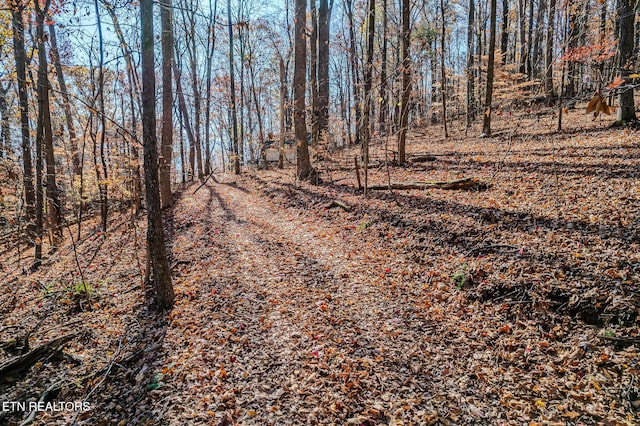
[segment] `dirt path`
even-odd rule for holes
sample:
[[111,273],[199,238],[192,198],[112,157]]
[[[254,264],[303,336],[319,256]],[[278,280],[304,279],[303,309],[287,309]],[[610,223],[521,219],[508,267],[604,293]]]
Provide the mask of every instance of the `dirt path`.
[[[514,319],[507,304],[470,303],[452,284],[431,284],[429,265],[417,266],[405,258],[402,238],[366,233],[367,221],[339,210],[324,216],[315,209],[296,209],[295,192],[287,209],[256,189],[256,182],[237,184],[209,183],[193,195],[186,195],[174,209],[173,253],[180,262],[175,279],[177,302],[169,318],[162,354],[148,367],[162,385],[136,406],[136,423],[152,417],[176,424],[428,424],[437,422],[463,424],[503,421],[516,424],[530,418],[573,417],[572,407],[593,390],[576,384],[573,400],[555,381],[552,373],[577,355],[575,366],[567,365],[567,378],[600,377],[598,371],[587,371],[577,362],[586,355],[572,353],[579,341],[593,341],[593,336],[572,333],[566,323],[558,322],[552,331],[547,314],[537,312],[536,320]],[[591,419],[602,419],[605,414],[594,408]]]
[[[163,360],[166,377],[157,393],[163,397],[153,405],[166,407],[163,417],[181,421],[212,421],[211,415],[245,423],[290,423],[363,421],[380,422],[392,417],[418,419],[431,414],[423,410],[425,401],[437,392],[428,388],[438,364],[426,366],[430,353],[444,349],[431,344],[433,325],[416,312],[407,292],[395,292],[396,285],[383,288],[373,282],[388,282],[375,266],[378,249],[372,247],[370,253],[355,252],[349,243],[299,215],[280,214],[262,198],[241,187],[222,184],[209,184],[175,208],[174,225],[176,229],[173,250],[179,260],[191,262],[176,278],[177,301],[163,347],[171,349]],[[413,280],[417,294],[421,290],[419,281]],[[413,302],[422,300],[419,293]]]

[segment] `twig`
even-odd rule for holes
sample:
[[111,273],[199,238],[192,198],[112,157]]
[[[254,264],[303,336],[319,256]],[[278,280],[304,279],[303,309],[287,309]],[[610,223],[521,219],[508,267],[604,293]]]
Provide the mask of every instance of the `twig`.
[[[192,195],[196,194],[196,192],[206,184],[210,178],[212,178],[217,169],[214,169],[207,177],[202,183],[202,184],[197,187],[199,188],[196,188],[192,194]],[[217,181],[214,176],[214,179],[213,177],[214,182],[218,182]]]

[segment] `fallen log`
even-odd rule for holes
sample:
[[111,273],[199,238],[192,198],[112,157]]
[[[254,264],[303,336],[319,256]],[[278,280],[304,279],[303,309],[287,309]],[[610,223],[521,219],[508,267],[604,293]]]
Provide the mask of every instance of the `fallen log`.
[[79,333],[71,333],[48,342],[32,350],[25,354],[7,362],[0,366],[0,383],[10,382],[13,376],[20,374],[27,370],[41,359],[57,350],[66,343],[79,335]]
[[417,154],[409,157],[408,162],[415,163],[419,163],[435,161],[436,157],[434,155],[428,154]]
[[332,200],[332,202],[331,202],[325,206],[326,209],[330,209],[338,207],[342,209],[347,212],[350,212],[352,209],[352,207],[345,203],[337,200]]
[[374,190],[386,190],[390,189],[401,190],[409,190],[416,189],[420,190],[433,189],[456,190],[483,190],[487,188],[487,184],[475,178],[466,178],[462,179],[447,181],[436,181],[397,183],[392,183],[389,185],[378,185],[370,186],[369,189]]

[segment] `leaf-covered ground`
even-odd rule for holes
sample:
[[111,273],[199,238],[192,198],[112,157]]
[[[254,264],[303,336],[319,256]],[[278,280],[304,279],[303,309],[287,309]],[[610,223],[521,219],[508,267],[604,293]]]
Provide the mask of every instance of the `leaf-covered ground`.
[[[492,139],[465,138],[461,130],[445,141],[434,127],[413,135],[411,152],[435,154],[436,160],[402,167],[376,166],[370,170],[370,183],[444,180],[472,176],[490,184],[486,191],[373,191],[364,199],[351,167],[354,151],[334,153],[317,163],[324,182],[314,185],[294,181],[291,170],[254,172],[241,177],[219,176],[193,193],[198,184],[183,190],[174,208],[167,212],[176,298],[175,308],[163,317],[146,310],[140,274],[144,261],[142,221],[116,218],[108,235],[86,228],[76,254],[66,245],[36,274],[21,276],[14,257],[2,263],[7,284],[0,299],[2,343],[29,332],[30,348],[69,332],[81,333],[62,348],[0,388],[3,400],[36,399],[49,387],[58,401],[88,401],[93,407],[75,419],[83,424],[515,424],[639,424],[638,386],[640,261],[639,246],[640,147],[636,130],[606,130],[596,121],[557,135],[550,132],[552,117],[517,123],[503,121]],[[72,420],[75,413],[38,413],[36,424],[63,424]],[[96,292],[87,301],[77,287],[83,280]],[[19,424],[28,415],[3,416],[4,421]],[[351,212],[330,205],[335,199],[352,206]],[[5,351],[3,360],[15,358],[18,348]],[[382,144],[373,151],[381,157]]]

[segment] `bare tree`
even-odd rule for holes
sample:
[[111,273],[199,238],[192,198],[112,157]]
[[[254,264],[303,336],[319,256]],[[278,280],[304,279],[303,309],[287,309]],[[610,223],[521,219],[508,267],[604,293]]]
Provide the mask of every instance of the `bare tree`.
[[496,0],[490,0],[490,34],[488,50],[487,80],[486,84],[485,101],[485,109],[483,119],[483,133],[487,136],[491,136],[491,116],[492,110],[493,88],[495,57],[496,31]]
[[172,6],[172,0],[160,0],[161,16],[162,76],[162,118],[161,151],[159,177],[161,204],[163,208],[170,206],[173,202],[173,198],[171,190],[171,169],[173,146],[173,104],[172,75],[174,44],[173,37]]
[[326,139],[326,134],[328,130],[329,106],[329,47],[331,11],[333,6],[333,0],[330,5],[328,0],[320,0],[318,12],[318,66],[317,70],[318,86],[318,136],[320,140]]
[[69,142],[71,150],[73,173],[76,176],[80,176],[82,172],[80,161],[80,156],[78,150],[76,132],[71,108],[71,104],[66,84],[63,70],[60,59],[55,28],[55,24],[52,23],[48,24],[50,44],[50,50],[51,56],[55,69],[62,100],[69,137]]
[[228,27],[229,41],[229,62],[230,84],[231,115],[232,127],[232,143],[234,171],[236,175],[240,174],[240,154],[238,136],[237,107],[236,101],[235,86],[234,54],[233,45],[233,34],[231,8],[231,2],[228,0],[227,3]]
[[[629,76],[634,70],[634,44],[635,8],[636,2],[629,0],[617,0],[618,18],[619,44],[619,59],[618,63],[620,75],[627,83],[630,81]],[[618,102],[619,104],[617,119],[618,123],[622,124],[638,120],[635,113],[634,92],[633,86],[629,85],[623,85],[619,90]]]
[[147,245],[151,268],[153,272],[153,299],[156,308],[160,310],[169,308],[173,305],[174,295],[165,241],[159,191],[155,104],[155,90],[153,16],[153,0],[140,0],[142,80],[142,123],[144,147],[144,161],[147,216]]
[[24,39],[24,29],[23,14],[25,6],[20,0],[12,0],[11,5],[14,56],[15,62],[20,113],[21,133],[21,140],[23,167],[23,178],[25,205],[25,217],[27,224],[27,233],[32,242],[36,241],[35,216],[36,193],[35,193],[30,135],[28,91],[27,85],[26,68],[27,58]]
[[[52,232],[52,243],[54,250],[62,237],[61,232],[62,216],[56,180],[56,173],[50,107],[49,92],[50,88],[48,76],[48,68],[44,27],[50,4],[50,0],[46,1],[42,7],[39,2],[34,0],[36,15],[36,33],[38,49],[38,84],[37,88],[38,108],[38,119],[36,137],[37,143],[44,151],[46,162],[46,187],[47,209],[49,225]],[[37,152],[36,156],[41,158],[41,152]]]
[[398,160],[399,164],[404,164],[406,155],[406,137],[408,125],[409,106],[411,89],[411,81],[412,77],[411,72],[410,45],[411,34],[410,23],[410,0],[402,0],[402,63],[401,67],[402,77],[402,95],[398,137]]
[[297,152],[297,177],[301,180],[306,180],[310,178],[312,170],[309,155],[307,140],[306,111],[305,103],[306,71],[306,35],[305,31],[306,23],[306,0],[295,0],[295,34],[294,67],[293,85],[294,95],[294,115],[295,137]]

